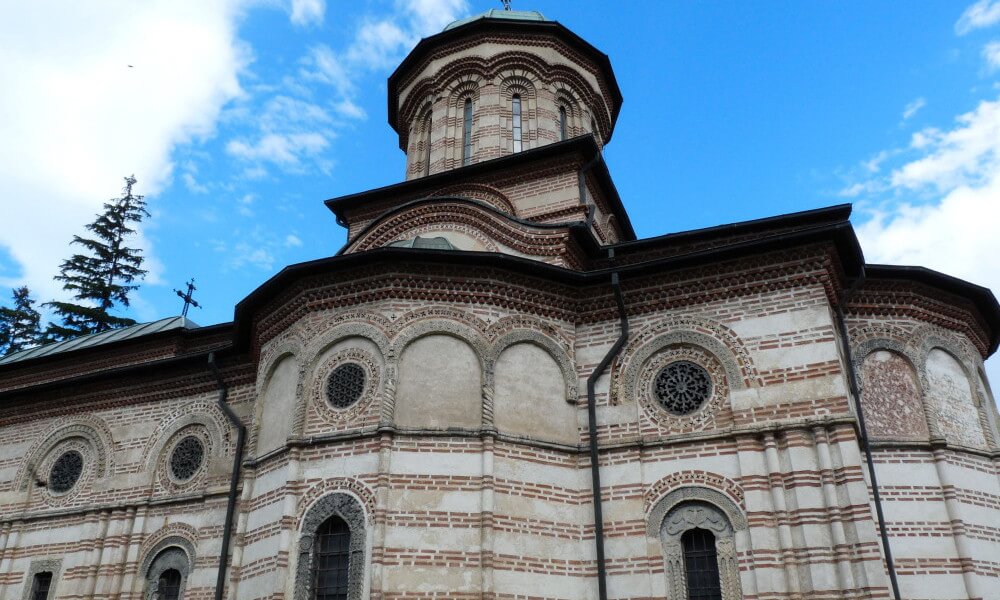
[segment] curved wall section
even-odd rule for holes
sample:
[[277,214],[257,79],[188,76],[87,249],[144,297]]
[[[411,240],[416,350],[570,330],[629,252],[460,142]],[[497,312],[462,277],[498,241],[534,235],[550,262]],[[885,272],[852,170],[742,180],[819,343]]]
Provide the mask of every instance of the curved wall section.
[[887,439],[926,440],[929,434],[920,394],[917,375],[909,361],[898,353],[887,350],[875,350],[864,358],[861,369],[862,391],[862,405],[869,434],[874,438]]
[[576,406],[566,401],[566,388],[560,367],[547,351],[532,343],[522,342],[510,346],[501,353],[495,365],[494,386],[494,422],[499,432],[516,436],[570,444],[579,443]]
[[399,361],[399,380],[395,408],[395,422],[402,428],[477,428],[481,425],[482,405],[482,377],[480,360],[470,345],[456,337],[439,334],[432,334],[417,339],[404,348]]
[[928,353],[926,361],[926,374],[928,385],[927,395],[929,404],[940,432],[948,442],[966,446],[983,447],[986,443],[979,417],[979,412],[974,401],[970,384],[966,373],[959,362],[948,353],[938,348],[934,348]]

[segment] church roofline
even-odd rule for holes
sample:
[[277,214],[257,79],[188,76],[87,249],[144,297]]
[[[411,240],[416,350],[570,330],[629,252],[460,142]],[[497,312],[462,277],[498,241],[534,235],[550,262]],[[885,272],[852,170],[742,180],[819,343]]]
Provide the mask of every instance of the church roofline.
[[506,168],[515,168],[523,164],[578,152],[585,163],[597,154],[597,159],[591,168],[620,227],[624,240],[636,240],[635,232],[599,147],[591,134],[581,136],[504,156],[370,190],[329,199],[323,202],[335,215],[339,224],[343,225],[347,222],[346,215],[349,211],[366,203],[434,191],[470,179]]
[[860,275],[863,259],[857,239],[849,221],[812,227],[705,249],[697,250],[625,265],[608,266],[588,271],[573,270],[531,259],[500,253],[451,250],[428,250],[387,247],[357,253],[340,255],[287,266],[265,282],[237,304],[234,315],[236,351],[243,351],[250,347],[254,314],[274,298],[288,289],[296,280],[328,273],[335,270],[366,266],[383,262],[392,268],[409,263],[432,263],[494,268],[537,277],[546,281],[571,285],[589,285],[610,279],[611,272],[618,272],[623,278],[667,270],[693,267],[708,263],[742,257],[752,253],[786,249],[792,246],[826,241],[835,244],[846,276],[854,278]]
[[988,355],[992,355],[1000,346],[1000,303],[990,289],[925,267],[918,266],[867,264],[865,268],[865,281],[880,280],[891,280],[915,282],[967,299],[976,307],[990,329],[990,343]]
[[422,39],[404,59],[389,77],[387,83],[388,121],[393,130],[399,133],[397,126],[398,114],[397,100],[399,92],[398,85],[400,78],[427,57],[437,46],[468,35],[489,32],[510,32],[520,34],[527,32],[555,34],[572,48],[590,58],[599,68],[609,87],[612,105],[611,128],[605,141],[610,142],[623,101],[623,97],[612,68],[610,58],[588,42],[557,21],[515,20],[484,17],[475,19]]

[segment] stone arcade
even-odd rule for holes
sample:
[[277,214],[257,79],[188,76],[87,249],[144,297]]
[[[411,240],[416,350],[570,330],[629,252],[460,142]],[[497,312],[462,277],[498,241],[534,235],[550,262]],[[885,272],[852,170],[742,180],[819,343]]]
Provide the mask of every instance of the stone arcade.
[[[1000,598],[1000,494],[997,413],[982,367],[1000,340],[1000,307],[990,291],[923,268],[866,265],[843,206],[637,240],[600,151],[612,138],[622,98],[608,58],[562,25],[531,12],[490,11],[421,41],[389,79],[389,119],[408,158],[405,182],[326,202],[348,234],[346,248],[331,258],[287,267],[236,306],[234,322],[202,328],[176,317],[0,358],[0,598],[210,598],[250,598],[507,599],[790,599],[890,598],[894,572],[904,599]],[[893,569],[878,525],[882,512]],[[879,486],[870,486],[869,451]]]

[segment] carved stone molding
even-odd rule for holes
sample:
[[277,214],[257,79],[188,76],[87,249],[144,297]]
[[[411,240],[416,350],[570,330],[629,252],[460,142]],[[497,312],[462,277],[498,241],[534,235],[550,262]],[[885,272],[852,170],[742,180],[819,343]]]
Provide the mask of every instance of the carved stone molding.
[[[327,423],[336,424],[348,422],[365,413],[375,400],[381,387],[381,374],[380,361],[366,350],[359,348],[346,348],[324,359],[311,373],[309,400],[314,414]],[[342,408],[334,407],[329,401],[327,395],[327,382],[334,370],[345,364],[354,364],[360,366],[365,376],[364,387],[358,400],[348,407]]]
[[55,592],[61,569],[62,559],[50,559],[33,560],[24,575],[24,585],[21,596],[22,600],[33,600],[32,594],[35,576],[40,573],[48,572],[52,573],[52,578],[46,600],[55,599]]
[[169,536],[159,541],[147,554],[143,561],[140,572],[144,580],[144,587],[143,596],[144,600],[155,600],[158,596],[159,579],[164,572],[171,569],[179,571],[181,577],[180,588],[178,597],[183,597],[184,591],[195,560],[195,553],[193,545],[186,539],[182,537]]

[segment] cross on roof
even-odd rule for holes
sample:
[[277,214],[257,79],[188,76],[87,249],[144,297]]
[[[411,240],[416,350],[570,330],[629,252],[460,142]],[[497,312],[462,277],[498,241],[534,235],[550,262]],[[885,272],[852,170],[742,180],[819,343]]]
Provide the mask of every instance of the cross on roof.
[[504,10],[509,11],[511,10],[511,0],[502,0],[502,2],[504,6]]
[[173,291],[181,298],[185,301],[183,307],[181,314],[182,317],[186,317],[190,306],[193,306],[197,308],[201,308],[201,305],[193,299],[193,292],[196,288],[194,284],[194,280],[193,277],[186,285],[187,289],[186,293],[176,289]]

